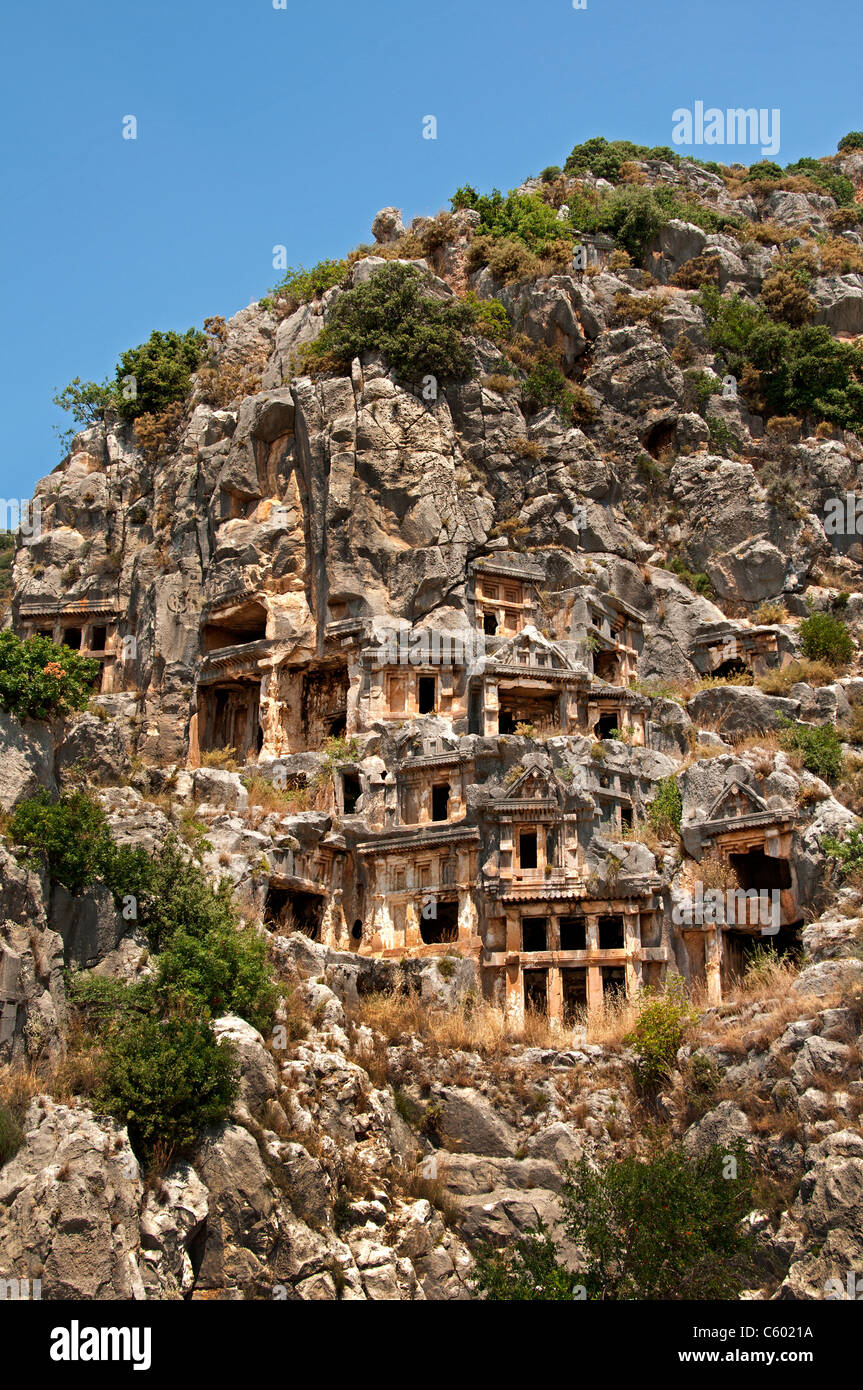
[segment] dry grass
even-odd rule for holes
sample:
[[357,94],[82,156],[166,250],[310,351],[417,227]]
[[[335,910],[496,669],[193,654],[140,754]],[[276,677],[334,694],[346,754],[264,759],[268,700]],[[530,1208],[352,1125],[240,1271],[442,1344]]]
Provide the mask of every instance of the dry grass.
[[250,809],[256,808],[265,813],[294,814],[311,809],[311,796],[308,788],[300,787],[280,789],[270,781],[258,775],[252,775],[244,780],[248,792]]
[[787,623],[789,615],[786,606],[780,602],[763,601],[755,613],[755,622],[760,625],[773,625]]
[[769,695],[785,696],[796,683],[804,683],[816,687],[832,684],[836,679],[836,672],[825,662],[802,659],[792,662],[783,668],[771,670],[757,679],[755,683],[758,689]]
[[[442,1053],[460,1050],[478,1053],[488,1058],[506,1057],[515,1045],[549,1048],[564,1048],[571,1045],[574,1039],[605,1043],[610,1045],[619,1044],[637,1016],[638,1002],[614,996],[607,1001],[603,1010],[592,1012],[580,1010],[570,1027],[552,1027],[544,1014],[528,1010],[520,1023],[512,1020],[503,1008],[489,1003],[469,1000],[447,1009],[431,1008],[414,993],[402,995],[378,994],[361,999],[355,1022],[369,1026],[391,1043],[406,1042],[411,1035],[419,1036],[432,1052]],[[368,1057],[382,1081],[386,1076],[386,1058],[376,1049],[373,1057],[366,1048],[358,1059],[366,1067]]]
[[236,749],[232,746],[227,746],[222,748],[203,751],[200,759],[201,767],[232,771],[239,771],[239,765],[236,759]]

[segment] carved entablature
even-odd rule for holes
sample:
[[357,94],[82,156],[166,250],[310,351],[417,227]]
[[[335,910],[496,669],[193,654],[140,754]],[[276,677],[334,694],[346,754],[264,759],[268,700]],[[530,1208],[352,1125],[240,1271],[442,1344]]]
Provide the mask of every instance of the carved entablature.
[[781,804],[771,805],[750,786],[734,778],[714,800],[704,819],[693,820],[684,825],[682,832],[685,849],[699,861],[706,849],[716,848],[723,852],[742,852],[763,846],[772,857],[786,857],[789,851],[791,835],[798,821],[798,813],[794,807]]

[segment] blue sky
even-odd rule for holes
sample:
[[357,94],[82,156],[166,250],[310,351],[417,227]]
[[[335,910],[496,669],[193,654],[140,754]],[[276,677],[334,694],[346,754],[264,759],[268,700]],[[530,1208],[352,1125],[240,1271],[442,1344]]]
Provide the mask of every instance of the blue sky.
[[[863,127],[860,81],[863,17],[860,0],[714,0],[587,0],[586,10],[573,10],[572,0],[438,0],[432,4],[287,0],[280,10],[269,0],[149,0],[135,5],[95,0],[76,5],[45,1],[7,9],[4,20],[5,58],[0,105],[3,135],[2,306],[3,453],[0,488],[5,498],[24,497],[61,459],[53,426],[69,424],[50,398],[74,376],[102,381],[123,349],[144,340],[153,329],[198,327],[208,314],[230,315],[275,283],[271,248],[284,243],[290,264],[309,264],[370,239],[369,225],[378,207],[395,203],[409,216],[437,212],[460,183],[506,189],[550,163],[562,163],[573,144],[598,134],[650,144],[670,144],[673,110],[695,104],[781,109],[781,162],[832,152],[843,133]],[[137,140],[121,138],[126,115],[137,117]],[[437,140],[422,139],[422,119],[437,118]],[[702,157],[761,157],[713,147]]]

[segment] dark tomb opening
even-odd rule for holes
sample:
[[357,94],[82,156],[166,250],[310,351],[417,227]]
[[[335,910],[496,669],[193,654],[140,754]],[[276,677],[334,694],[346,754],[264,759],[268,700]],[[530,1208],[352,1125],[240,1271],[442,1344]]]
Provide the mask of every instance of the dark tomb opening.
[[537,868],[537,832],[522,832],[519,837],[519,862],[521,870]]
[[783,890],[792,888],[790,865],[787,859],[769,856],[763,850],[759,849],[740,854],[730,854],[730,862],[735,871],[740,886],[744,891],[758,890]]
[[432,789],[432,821],[444,821],[448,819],[449,813],[449,804],[450,788],[449,783],[434,785]]
[[624,928],[623,917],[618,914],[599,918],[598,928],[599,944],[600,949],[609,950],[624,949]]
[[564,1026],[572,1026],[576,1021],[579,1014],[587,1006],[587,967],[571,967],[561,969],[563,1016]]
[[267,891],[263,922],[282,933],[300,932],[319,942],[325,900],[323,895],[270,884]]
[[437,900],[433,902],[430,910],[436,914],[427,918],[422,910],[419,915],[420,934],[424,944],[442,944],[455,942],[458,937],[458,901]]
[[599,740],[611,738],[619,729],[619,724],[617,712],[608,712],[600,715],[597,725],[597,736]]
[[524,970],[523,975],[524,1001],[525,1007],[528,1011],[543,1015],[547,1015],[548,995],[548,970]]
[[354,774],[342,773],[343,791],[343,811],[345,815],[354,814],[357,802],[361,794],[361,785],[359,777]]
[[560,923],[560,951],[579,951],[587,949],[586,930],[586,923],[583,917],[563,918]]
[[547,941],[548,933],[548,927],[547,918],[543,917],[522,919],[522,950],[526,952],[544,951],[548,949]]
[[607,999],[621,996],[625,994],[625,971],[623,967],[611,967],[605,966],[601,968],[603,992],[603,997]]
[[436,704],[436,676],[419,676],[418,681],[418,713],[423,714],[434,713]]

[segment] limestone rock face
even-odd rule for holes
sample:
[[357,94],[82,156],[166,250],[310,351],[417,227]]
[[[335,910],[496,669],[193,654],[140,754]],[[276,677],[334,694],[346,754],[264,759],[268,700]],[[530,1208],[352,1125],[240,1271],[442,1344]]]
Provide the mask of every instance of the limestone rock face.
[[34,721],[27,721],[23,724],[13,715],[0,711],[0,808],[6,812],[11,811],[17,803],[33,796],[42,788],[50,792],[56,790],[54,771],[54,751],[53,740],[47,727]]
[[42,1298],[84,1300],[133,1299],[146,1297],[138,1257],[138,1213],[144,1191],[140,1171],[123,1127],[111,1119],[42,1099],[31,1106],[25,1121],[25,1140],[19,1152],[0,1172],[0,1261],[3,1277],[42,1277]]

